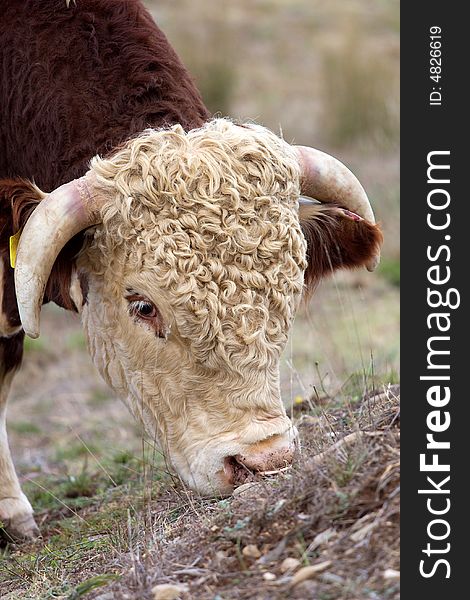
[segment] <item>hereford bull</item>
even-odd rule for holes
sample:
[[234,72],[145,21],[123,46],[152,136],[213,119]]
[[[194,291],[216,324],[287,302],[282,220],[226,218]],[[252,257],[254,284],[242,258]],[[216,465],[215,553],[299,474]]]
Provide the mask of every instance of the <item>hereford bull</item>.
[[[31,506],[21,490],[8,449],[5,418],[8,388],[21,361],[24,333],[37,338],[41,305],[49,300],[80,314],[92,358],[100,373],[159,444],[182,479],[201,494],[228,494],[241,482],[245,470],[261,473],[282,468],[291,462],[297,433],[287,416],[280,395],[279,362],[303,289],[312,289],[321,277],[339,267],[376,266],[381,237],[364,190],[350,171],[335,159],[311,148],[292,146],[259,125],[237,125],[225,119],[212,120],[186,70],[139,0],[78,0],[68,6],[65,0],[4,0],[0,30],[1,57],[0,136],[0,519],[14,537],[30,537],[38,533]],[[8,238],[21,232],[15,270],[9,263]],[[298,205],[301,193],[321,202]]]

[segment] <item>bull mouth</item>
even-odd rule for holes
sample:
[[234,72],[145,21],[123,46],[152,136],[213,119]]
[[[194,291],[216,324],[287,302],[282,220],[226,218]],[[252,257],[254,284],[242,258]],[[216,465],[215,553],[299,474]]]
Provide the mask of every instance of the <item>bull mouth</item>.
[[230,482],[235,488],[246,483],[258,481],[262,478],[278,475],[291,469],[293,465],[287,465],[276,469],[260,470],[251,469],[244,464],[234,456],[229,456],[224,459],[224,472]]

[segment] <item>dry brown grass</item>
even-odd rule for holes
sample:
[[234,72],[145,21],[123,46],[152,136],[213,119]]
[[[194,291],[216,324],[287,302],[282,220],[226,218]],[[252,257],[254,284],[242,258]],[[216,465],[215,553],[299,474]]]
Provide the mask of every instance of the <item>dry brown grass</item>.
[[[277,132],[281,125],[287,140],[295,139],[302,143],[314,142],[331,145],[339,141],[337,125],[333,134],[325,120],[341,122],[343,110],[348,111],[348,97],[353,105],[359,96],[365,100],[353,107],[352,116],[360,118],[356,126],[360,139],[371,135],[377,142],[376,127],[382,130],[381,116],[393,120],[393,136],[396,140],[398,96],[398,2],[394,0],[351,0],[346,3],[341,0],[331,0],[326,3],[319,0],[240,0],[236,2],[222,1],[216,5],[208,0],[147,0],[146,3],[193,74],[210,109],[240,118],[257,119]],[[219,76],[221,84],[231,81],[229,93],[220,98],[220,85],[216,85]],[[344,133],[339,142],[349,142],[348,132]],[[335,81],[338,75],[346,77],[347,81]]]
[[[300,419],[300,428],[304,443],[303,452],[291,472],[280,479],[256,483],[232,499],[216,502],[204,502],[188,493],[186,497],[179,492],[179,507],[182,513],[175,523],[168,522],[167,512],[159,509],[158,503],[150,509],[153,519],[152,535],[136,540],[127,575],[110,587],[115,598],[125,598],[129,591],[134,598],[151,598],[152,585],[163,583],[185,584],[190,591],[182,597],[206,599],[221,598],[240,599],[329,598],[333,599],[398,598],[398,580],[391,574],[398,569],[399,511],[399,428],[397,387],[368,398],[353,412],[342,409],[316,418],[308,415]],[[326,562],[329,566],[315,577],[295,585],[296,575],[303,566]],[[286,557],[297,558],[300,562],[293,572],[283,572],[281,566]],[[255,544],[260,553],[259,558],[247,556],[243,548]],[[347,443],[330,443],[346,435]],[[321,460],[313,459],[322,450]],[[266,573],[272,574],[267,581]]]
[[[190,592],[182,598],[260,599],[313,598],[351,600],[398,598],[398,581],[394,573],[398,570],[399,510],[399,386],[382,386],[361,401],[330,410],[319,408],[312,411],[307,401],[297,408],[295,418],[301,434],[303,449],[291,470],[279,477],[255,482],[232,498],[219,500],[201,499],[169,476],[154,478],[155,472],[128,478],[128,484],[115,487],[108,485],[106,493],[89,498],[89,503],[72,505],[71,498],[65,498],[61,506],[40,512],[44,539],[30,546],[9,549],[0,577],[2,598],[53,598],[152,599],[152,586],[162,583],[186,584]],[[296,575],[302,567],[326,562],[328,567],[313,578],[294,585]],[[288,556],[300,561],[292,572],[283,572],[282,563]],[[259,557],[254,558],[243,551],[249,545],[258,547]]]

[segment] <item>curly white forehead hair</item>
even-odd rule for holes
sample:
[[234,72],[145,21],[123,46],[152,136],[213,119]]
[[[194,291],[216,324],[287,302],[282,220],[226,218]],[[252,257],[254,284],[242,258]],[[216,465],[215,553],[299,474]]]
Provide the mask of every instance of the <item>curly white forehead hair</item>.
[[292,147],[267,129],[256,125],[237,125],[226,119],[215,119],[199,129],[186,132],[178,125],[166,130],[148,130],[129,142],[108,160],[95,158],[91,165],[100,186],[104,187],[110,200],[102,209],[103,222],[90,249],[94,256],[99,249],[103,268],[122,254],[117,248],[129,245],[133,253],[125,253],[125,265],[120,265],[127,271],[149,271],[157,288],[165,293],[174,313],[179,335],[188,341],[194,358],[210,368],[220,368],[221,362],[242,368],[254,360],[260,369],[274,364],[283,348],[303,287],[303,273],[306,266],[306,244],[300,228],[297,213],[300,190],[298,161]]

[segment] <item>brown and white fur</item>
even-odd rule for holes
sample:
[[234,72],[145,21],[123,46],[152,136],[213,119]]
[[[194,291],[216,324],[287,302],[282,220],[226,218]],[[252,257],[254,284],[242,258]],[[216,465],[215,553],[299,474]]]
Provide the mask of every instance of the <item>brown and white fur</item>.
[[[133,414],[143,422],[152,440],[156,439],[183,480],[202,494],[228,494],[241,479],[237,464],[257,472],[280,468],[292,461],[296,432],[286,415],[279,390],[279,360],[303,292],[311,291],[321,278],[335,269],[368,264],[382,242],[378,226],[348,211],[348,202],[299,208],[302,173],[294,148],[262,127],[210,119],[192,83],[167,42],[136,0],[117,3],[106,0],[77,0],[76,6],[35,0],[36,8],[20,19],[13,0],[8,0],[5,15],[13,21],[0,32],[7,42],[25,20],[58,17],[56,50],[70,43],[61,31],[78,36],[71,52],[100,91],[96,118],[88,118],[94,92],[84,78],[80,83],[84,102],[56,103],[52,90],[50,104],[29,102],[27,109],[43,111],[43,116],[20,121],[25,142],[6,131],[10,145],[0,158],[0,325],[0,519],[14,537],[30,537],[37,532],[29,502],[22,493],[11,460],[5,428],[6,400],[11,381],[21,362],[23,336],[17,304],[22,304],[28,286],[15,290],[7,249],[9,236],[25,228],[20,240],[21,268],[28,280],[28,260],[34,262],[34,251],[28,256],[28,228],[51,189],[84,173],[88,167],[94,194],[100,197],[99,220],[65,244],[44,281],[45,293],[43,299],[80,313],[93,360],[105,380],[123,397]],[[108,105],[113,83],[127,64],[129,76],[143,76],[145,84],[134,85],[131,105],[120,104],[127,92]],[[136,44],[125,44],[129,62],[114,53],[127,25],[126,10],[131,11]],[[22,38],[22,48],[50,61],[51,73],[61,57],[48,56],[48,39],[36,39],[31,47]],[[87,56],[89,39],[97,40],[92,52],[103,49],[104,76],[100,79],[95,54]],[[58,119],[52,137],[27,129],[48,122],[49,117]],[[117,109],[118,129],[103,125]],[[115,16],[114,34],[103,25]],[[18,176],[36,180],[45,192]],[[51,142],[47,150],[39,145],[42,139]],[[58,93],[68,82],[58,80]],[[13,113],[5,123],[16,123]],[[21,117],[21,102],[15,109]]]

